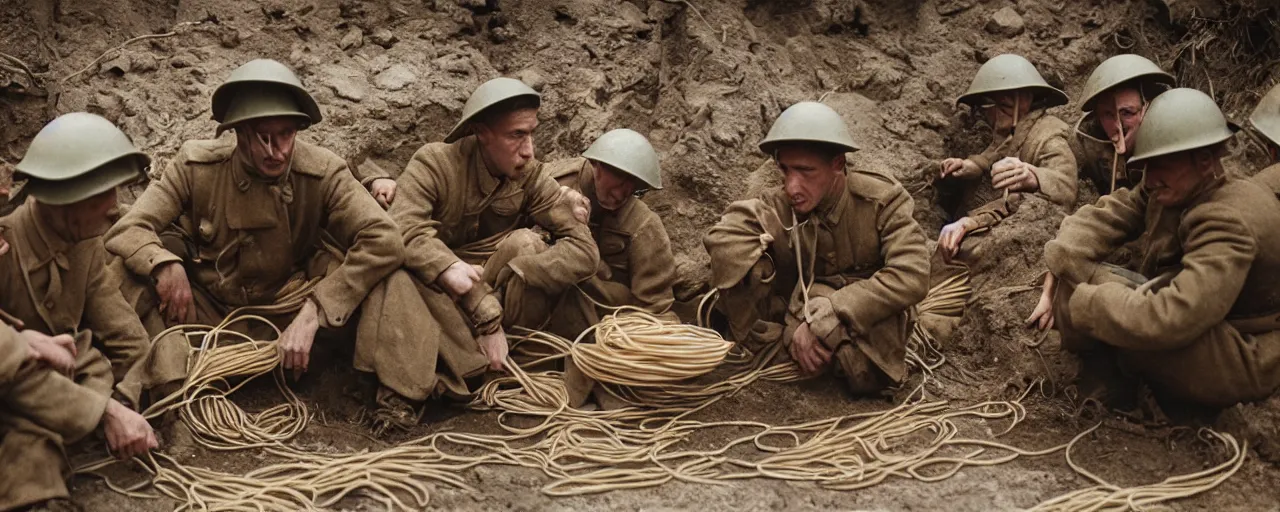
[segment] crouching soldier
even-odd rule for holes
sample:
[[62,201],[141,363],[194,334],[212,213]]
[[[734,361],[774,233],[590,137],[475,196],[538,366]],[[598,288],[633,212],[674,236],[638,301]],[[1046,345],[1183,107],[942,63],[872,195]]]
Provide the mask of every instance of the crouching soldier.
[[[1280,295],[1280,251],[1280,203],[1273,193],[1252,182],[1227,176],[1220,161],[1233,131],[1211,97],[1193,89],[1173,89],[1151,101],[1128,164],[1146,167],[1142,188],[1121,189],[1065,219],[1056,238],[1046,246],[1045,260],[1058,282],[1050,307],[1065,348],[1082,355],[1082,378],[1104,382],[1117,368],[1147,381],[1155,391],[1198,404],[1217,407],[1267,398],[1280,387]],[[1110,252],[1135,238],[1142,249],[1137,263],[1125,269],[1103,264]],[[1082,393],[1113,400],[1106,388],[1082,389]]]
[[902,381],[906,374],[905,346],[914,324],[914,307],[927,294],[929,256],[923,231],[913,217],[913,200],[900,184],[886,176],[846,170],[846,154],[857,150],[842,119],[835,111],[819,103],[803,102],[786,109],[773,125],[759,149],[775,159],[785,184],[756,198],[733,202],[717,225],[703,239],[711,258],[712,284],[722,294],[717,308],[727,316],[732,337],[742,343],[769,322],[784,321],[781,342],[806,375],[833,369],[844,376],[854,394],[868,394]]
[[[275,318],[287,325],[279,340],[283,367],[296,375],[308,369],[312,344],[318,328],[339,328],[349,321],[372,287],[402,263],[404,247],[391,219],[352,176],[344,161],[328,150],[298,139],[298,132],[322,120],[319,108],[290,69],[273,60],[254,60],[236,69],[213,94],[212,111],[218,134],[232,129],[234,138],[186,141],[167,167],[107,235],[107,248],[123,261],[117,266],[125,295],[153,336],[169,326],[186,323],[216,324],[238,307],[271,305],[287,295],[305,295],[298,313]],[[152,353],[154,366],[184,371],[185,340],[174,342],[167,353]]]
[[53,120],[36,136],[16,171],[27,179],[28,200],[0,222],[0,229],[13,247],[0,257],[0,318],[22,333],[0,324],[0,473],[0,511],[69,497],[65,482],[70,470],[63,448],[103,424],[110,449],[124,459],[156,447],[154,432],[142,417],[112,397],[113,387],[147,351],[150,339],[108,272],[102,237],[111,223],[110,211],[116,207],[116,187],[140,179],[149,159],[135,149],[125,134],[105,119],[88,113],[70,113]]
[[[505,330],[516,325],[540,329],[550,316],[557,296],[596,273],[599,256],[588,227],[574,217],[574,201],[566,200],[557,183],[534,157],[533,134],[538,125],[539,94],[516,79],[497,78],[480,85],[466,102],[462,118],[442,143],[429,143],[418,150],[398,179],[390,213],[399,227],[407,252],[404,271],[395,272],[371,296],[362,318],[356,350],[356,369],[375,373],[380,383],[374,417],[378,430],[408,427],[417,421],[421,404],[431,396],[470,394],[474,385],[467,380],[482,375],[486,369],[502,370],[509,349]],[[536,224],[550,234],[552,244],[528,227]]]
[[[658,154],[643,135],[628,129],[615,129],[599,137],[580,157],[550,163],[548,173],[560,183],[582,194],[590,203],[588,227],[600,253],[601,263],[595,275],[567,291],[560,306],[554,311],[548,327],[551,332],[572,339],[614,308],[629,306],[672,321],[679,321],[669,310],[674,301],[675,262],[669,238],[661,220],[640,198],[648,191],[662,189]],[[565,376],[571,406],[583,405],[595,385],[570,361]],[[596,392],[597,401],[608,399]]]
[[[944,205],[950,218],[956,219],[942,229],[938,239],[941,255],[947,263],[961,254],[962,244],[968,235],[991,228],[1013,213],[1023,194],[1038,195],[1068,211],[1075,204],[1077,188],[1077,163],[1068,143],[1069,126],[1045,110],[1069,102],[1065,93],[1047,84],[1033,65],[1020,55],[1004,54],[992,58],[980,68],[966,93],[957,99],[957,103],[970,105],[991,127],[993,140],[985,151],[967,158],[949,158],[941,162],[940,190],[954,200],[955,205]],[[979,248],[967,243],[963,260],[980,259]]]

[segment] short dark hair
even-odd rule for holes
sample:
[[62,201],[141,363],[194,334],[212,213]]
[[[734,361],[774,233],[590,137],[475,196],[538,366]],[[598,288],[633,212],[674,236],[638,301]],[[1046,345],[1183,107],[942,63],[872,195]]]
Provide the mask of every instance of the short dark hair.
[[480,112],[475,121],[488,125],[510,113],[528,109],[538,109],[540,106],[540,97],[531,95],[521,95],[506,99],[492,105]]
[[783,141],[775,144],[772,149],[773,154],[769,156],[776,158],[777,152],[785,148],[794,148],[802,151],[816,154],[826,162],[830,162],[836,158],[843,155],[848,152],[847,148],[835,144],[816,141]]

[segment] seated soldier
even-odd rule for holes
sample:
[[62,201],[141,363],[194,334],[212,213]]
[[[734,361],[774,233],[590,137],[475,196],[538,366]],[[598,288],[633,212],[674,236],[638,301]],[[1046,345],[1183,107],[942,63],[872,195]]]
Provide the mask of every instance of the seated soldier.
[[[497,78],[480,85],[467,101],[461,118],[442,143],[428,143],[418,150],[397,180],[396,196],[389,211],[400,228],[407,251],[405,269],[394,273],[371,296],[362,320],[356,348],[356,368],[376,374],[380,384],[374,418],[377,431],[408,427],[417,422],[421,403],[440,394],[466,395],[472,390],[466,379],[482,375],[485,369],[502,370],[508,351],[505,329],[516,325],[540,329],[549,317],[556,296],[596,273],[599,255],[587,226],[575,218],[573,203],[534,157],[533,136],[541,96],[517,79]],[[535,223],[554,237],[551,245],[528,227]]]
[[149,161],[119,129],[103,118],[88,113],[70,113],[51,121],[35,138],[16,170],[27,179],[28,200],[0,222],[0,230],[13,245],[7,252],[0,250],[0,318],[17,329],[30,329],[19,334],[6,326],[0,326],[0,458],[0,511],[69,497],[64,479],[71,473],[63,448],[103,424],[110,449],[123,458],[140,455],[157,445],[152,429],[142,417],[111,397],[113,386],[146,351],[150,340],[106,270],[102,236],[110,225],[109,212],[116,206],[116,187],[138,179]]
[[[1174,78],[1147,59],[1138,55],[1126,54],[1109,58],[1097,67],[1086,82],[1082,107],[1086,113],[1076,125],[1076,144],[1073,149],[1082,171],[1094,184],[1101,196],[1113,192],[1118,188],[1132,188],[1139,184],[1124,168],[1125,162],[1132,153],[1133,143],[1150,100],[1174,84]],[[1046,273],[1042,289],[1044,294],[1038,307],[1027,320],[1028,324],[1034,325],[1043,330],[1051,327],[1052,314],[1048,308],[1055,285],[1053,273]]]
[[[243,64],[213,93],[212,110],[218,133],[233,129],[235,138],[186,141],[166,170],[151,184],[107,235],[107,248],[123,261],[116,265],[126,295],[151,335],[182,323],[217,324],[235,308],[276,304],[279,298],[300,293],[306,296],[296,314],[272,317],[287,325],[279,340],[283,367],[298,375],[309,367],[312,344],[318,328],[340,328],[350,319],[371,288],[403,262],[403,245],[390,218],[353,178],[344,161],[330,151],[295,138],[298,132],[322,120],[319,108],[292,71],[276,61],[262,59]],[[168,367],[185,360],[185,341],[174,341],[174,353],[153,356],[155,366]]]
[[857,150],[841,117],[832,109],[819,103],[803,102],[787,108],[774,123],[759,149],[773,157],[784,177],[783,187],[766,191],[757,198],[733,202],[717,225],[703,239],[711,258],[712,284],[722,294],[716,307],[728,318],[731,337],[740,343],[754,338],[766,322],[785,321],[780,341],[804,373],[812,375],[833,368],[844,376],[854,394],[870,394],[905,379],[905,346],[914,324],[914,306],[926,296],[930,259],[923,231],[913,217],[913,200],[900,184],[884,175],[846,170],[846,153]]
[[[658,154],[643,135],[628,129],[615,129],[599,137],[581,157],[549,163],[547,172],[561,184],[580,192],[590,203],[589,225],[592,237],[600,251],[601,264],[595,275],[566,292],[547,327],[552,332],[572,340],[615,307],[632,306],[672,321],[679,321],[669,310],[674,302],[675,263],[670,241],[660,218],[640,198],[646,191],[662,189]],[[570,362],[566,368],[565,379],[572,407],[582,405],[596,385]],[[596,392],[597,401],[607,400],[601,392]]]
[[[1217,105],[1204,93],[1190,89],[1172,89],[1151,101],[1128,164],[1145,166],[1143,188],[1118,190],[1064,220],[1056,238],[1045,246],[1045,261],[1058,282],[1050,306],[1065,349],[1081,353],[1082,394],[1117,404],[1115,390],[1087,388],[1089,383],[1106,382],[1117,368],[1144,379],[1154,391],[1197,404],[1218,407],[1267,398],[1280,387],[1280,297],[1275,292],[1280,286],[1280,241],[1280,203],[1274,194],[1252,182],[1228,177],[1220,161],[1233,132]],[[1107,255],[1127,241],[1137,239],[1142,250],[1140,262],[1126,269],[1103,264]]]
[[955,220],[943,228],[938,239],[940,256],[948,263],[959,255],[964,261],[979,257],[968,244],[962,257],[961,249],[967,235],[993,227],[1015,210],[1022,194],[1035,194],[1067,210],[1074,206],[1077,189],[1076,161],[1068,142],[1069,127],[1057,117],[1047,114],[1046,109],[1068,103],[1067,94],[1048,85],[1031,63],[1021,56],[1004,54],[992,58],[980,68],[967,92],[958,98],[957,103],[969,104],[992,128],[993,140],[984,152],[964,159],[950,158],[942,160],[939,191],[950,198],[943,201],[948,215]]
[[1263,144],[1268,156],[1273,164],[1259,172],[1253,177],[1253,181],[1280,195],[1280,163],[1280,85],[1272,88],[1262,99],[1251,114],[1249,121],[1254,133],[1258,135],[1257,139]]

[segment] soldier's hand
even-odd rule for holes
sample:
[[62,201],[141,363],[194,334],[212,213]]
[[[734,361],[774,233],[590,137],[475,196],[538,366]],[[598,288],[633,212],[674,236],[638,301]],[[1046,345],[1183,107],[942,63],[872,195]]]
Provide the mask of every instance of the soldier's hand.
[[831,358],[831,352],[825,348],[812,332],[807,322],[800,324],[792,336],[790,350],[792,357],[800,367],[803,374],[812,375],[819,373]]
[[319,324],[317,307],[312,300],[306,299],[298,314],[281,335],[278,345],[282,353],[282,365],[285,370],[291,370],[295,380],[309,368],[309,356]]
[[2,256],[8,252],[11,246],[7,242],[2,235],[2,232],[0,232],[0,256]]
[[974,221],[968,217],[964,217],[943,227],[938,239],[938,249],[942,256],[945,262],[949,264],[959,251],[964,238],[968,232],[973,228]]
[[70,374],[75,370],[77,351],[74,338],[66,334],[55,336],[49,336],[33,330],[26,330],[19,333],[28,349],[27,359],[41,362],[53,369],[63,374]]
[[1053,303],[1053,298],[1056,287],[1056,277],[1051,273],[1047,273],[1045,279],[1041,295],[1035,308],[1032,313],[1025,321],[1028,327],[1036,327],[1041,331],[1053,328],[1054,324]]
[[152,428],[142,415],[126,407],[114,399],[109,399],[103,421],[109,448],[119,460],[124,460],[144,454],[149,450],[157,447],[158,443]]
[[992,168],[992,179],[993,187],[997,189],[1007,189],[1011,192],[1034,192],[1039,190],[1038,178],[1032,166],[1014,157],[1008,157],[995,163]]
[[489,360],[491,370],[500,371],[504,369],[509,348],[505,333],[501,328],[493,333],[481,336],[477,338],[477,342],[481,351]]
[[153,271],[156,282],[156,290],[160,300],[159,312],[171,323],[188,323],[194,320],[195,312],[190,284],[184,268],[180,262],[172,262],[163,265]]
[[369,186],[370,193],[384,209],[388,209],[394,200],[397,186],[395,180],[388,178],[380,178],[372,181]]
[[586,198],[586,196],[571,188],[566,186],[560,186],[560,192],[563,200],[570,204],[575,219],[584,224],[588,223],[590,218],[591,208],[590,200]]
[[477,272],[475,267],[459,260],[451,265],[437,277],[436,284],[454,297],[460,297],[468,293],[475,284],[481,280],[481,275]]
[[940,178],[946,178],[949,176],[968,179],[978,176],[982,173],[981,169],[976,163],[969,159],[951,158],[946,158],[941,163],[941,171]]

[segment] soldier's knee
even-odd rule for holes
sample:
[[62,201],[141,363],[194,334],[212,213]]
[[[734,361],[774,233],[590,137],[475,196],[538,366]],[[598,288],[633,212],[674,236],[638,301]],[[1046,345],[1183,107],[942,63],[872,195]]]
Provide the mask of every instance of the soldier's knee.
[[543,240],[542,236],[529,229],[520,229],[514,231],[503,240],[499,245],[499,251],[508,252],[514,256],[530,254],[537,254],[542,252],[548,248],[547,243]]

